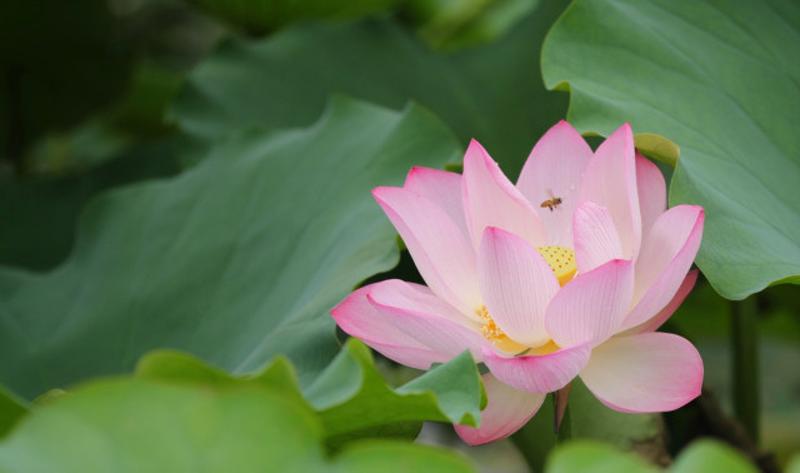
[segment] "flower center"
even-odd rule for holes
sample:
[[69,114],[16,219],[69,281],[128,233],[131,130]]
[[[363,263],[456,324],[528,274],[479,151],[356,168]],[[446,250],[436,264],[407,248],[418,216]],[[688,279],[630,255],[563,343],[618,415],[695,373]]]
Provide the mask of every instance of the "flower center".
[[553,271],[561,286],[563,286],[571,280],[576,273],[577,269],[574,250],[560,246],[543,246],[535,248],[540,254]]
[[560,347],[551,340],[544,344],[537,347],[532,347],[521,344],[513,340],[504,333],[496,324],[490,315],[486,306],[483,305],[475,312],[483,322],[481,329],[482,335],[499,349],[506,353],[517,355],[529,354],[544,355],[557,351]]
[[[532,347],[521,344],[511,339],[497,325],[489,313],[485,305],[481,305],[475,312],[482,321],[481,330],[482,335],[499,349],[507,353],[518,355],[526,354],[545,355],[556,351],[560,348],[551,340],[539,347]],[[559,246],[544,246],[536,248],[552,270],[560,285],[563,286],[569,282],[577,272],[577,268],[574,251],[570,248]]]
[[476,311],[476,313],[483,323],[481,327],[481,332],[483,336],[501,350],[507,353],[517,354],[526,351],[529,347],[518,343],[509,338],[496,324],[490,315],[485,305],[481,305]]

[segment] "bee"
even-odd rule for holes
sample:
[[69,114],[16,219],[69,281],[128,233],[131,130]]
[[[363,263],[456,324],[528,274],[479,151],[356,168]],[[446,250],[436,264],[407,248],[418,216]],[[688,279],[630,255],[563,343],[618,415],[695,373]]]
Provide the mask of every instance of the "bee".
[[557,209],[560,204],[562,204],[562,197],[556,197],[553,193],[551,189],[547,189],[547,193],[550,198],[542,202],[540,205],[541,208],[548,208],[551,212],[556,209]]

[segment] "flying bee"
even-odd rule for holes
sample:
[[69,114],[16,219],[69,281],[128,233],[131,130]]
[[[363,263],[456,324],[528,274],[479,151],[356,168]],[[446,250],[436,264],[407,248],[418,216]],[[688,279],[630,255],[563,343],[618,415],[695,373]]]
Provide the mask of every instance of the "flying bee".
[[542,202],[540,205],[541,208],[548,208],[551,212],[556,209],[557,209],[560,204],[562,204],[562,197],[556,197],[553,193],[551,189],[547,189],[547,193],[550,198]]

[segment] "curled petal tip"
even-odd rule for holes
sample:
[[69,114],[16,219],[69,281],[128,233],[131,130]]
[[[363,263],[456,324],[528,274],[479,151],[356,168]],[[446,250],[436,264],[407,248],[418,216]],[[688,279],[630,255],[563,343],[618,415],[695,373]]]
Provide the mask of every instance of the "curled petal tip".
[[380,186],[373,188],[371,191],[371,193],[376,200],[381,200],[381,194],[386,190],[386,186]]
[[474,138],[472,138],[468,146],[465,158],[470,156],[474,156],[477,158],[481,158],[485,162],[493,162],[493,161],[489,154],[480,142]]

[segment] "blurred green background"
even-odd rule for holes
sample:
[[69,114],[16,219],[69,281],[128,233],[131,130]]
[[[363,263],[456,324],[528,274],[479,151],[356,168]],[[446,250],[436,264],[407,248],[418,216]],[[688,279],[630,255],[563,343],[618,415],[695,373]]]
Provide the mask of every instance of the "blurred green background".
[[[72,2],[7,0],[0,5],[0,167],[0,263],[10,273],[40,274],[57,269],[73,250],[82,209],[98,194],[142,181],[177,176],[203,161],[209,150],[240,130],[258,128],[265,132],[314,124],[332,95],[350,96],[400,110],[411,99],[443,119],[460,142],[477,135],[511,176],[516,175],[530,147],[546,128],[567,114],[568,94],[544,89],[539,56],[545,34],[568,2],[525,0],[272,0],[76,0]],[[718,437],[768,464],[784,465],[800,445],[800,295],[796,286],[773,286],[749,299],[758,309],[758,385],[761,439],[756,443],[731,431],[733,389],[731,340],[733,303],[719,296],[704,278],[665,328],[688,336],[699,348],[706,365],[706,395],[678,412],[630,424],[612,419],[575,436],[611,441],[659,463],[700,436]],[[449,429],[432,423],[424,429],[420,441],[459,448],[475,459],[484,471],[526,471],[524,461],[509,440],[471,450],[460,444]],[[417,374],[381,359],[381,371],[397,385]],[[419,280],[405,252],[389,275]],[[668,178],[672,168],[663,166]]]

